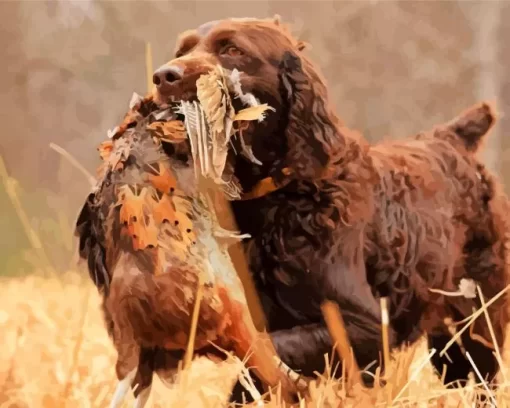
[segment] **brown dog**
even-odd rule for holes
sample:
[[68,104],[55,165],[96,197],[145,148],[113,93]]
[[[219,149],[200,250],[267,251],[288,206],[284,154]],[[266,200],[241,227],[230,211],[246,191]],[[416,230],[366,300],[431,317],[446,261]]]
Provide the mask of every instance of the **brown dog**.
[[[414,341],[426,330],[430,345],[438,350],[433,362],[440,373],[447,366],[446,381],[466,380],[471,366],[456,343],[449,351],[451,360],[437,356],[450,337],[443,322],[443,316],[461,320],[480,307],[479,299],[443,296],[428,289],[454,290],[463,277],[479,283],[486,300],[507,286],[507,201],[492,174],[474,157],[482,139],[494,123],[494,113],[486,103],[476,106],[449,123],[411,138],[371,146],[357,134],[344,127],[331,106],[328,88],[315,66],[303,53],[303,46],[277,20],[229,19],[205,24],[181,35],[174,58],[154,72],[155,100],[159,102],[196,98],[196,80],[216,65],[239,70],[242,86],[263,102],[276,108],[263,123],[252,125],[244,134],[245,142],[250,144],[258,164],[240,155],[236,156],[235,174],[245,193],[244,200],[233,202],[235,216],[242,233],[250,234],[246,247],[251,269],[264,305],[271,334],[279,354],[288,365],[308,375],[324,369],[324,354],[332,352],[332,345],[319,307],[326,298],[340,304],[355,353],[361,368],[380,358],[382,344],[379,296],[390,296],[391,347]],[[478,319],[471,335],[467,332],[462,336],[463,344],[484,376],[493,379],[498,367],[490,347],[491,337],[485,320]],[[508,316],[505,298],[500,298],[489,310],[498,345],[502,346]]]

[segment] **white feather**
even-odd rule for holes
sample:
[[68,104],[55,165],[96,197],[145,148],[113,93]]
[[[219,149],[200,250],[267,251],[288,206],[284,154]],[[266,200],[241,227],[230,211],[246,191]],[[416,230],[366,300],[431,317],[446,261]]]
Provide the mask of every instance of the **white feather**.
[[137,104],[143,100],[142,97],[135,92],[134,92],[129,103],[129,108],[130,110],[134,108],[136,105]]

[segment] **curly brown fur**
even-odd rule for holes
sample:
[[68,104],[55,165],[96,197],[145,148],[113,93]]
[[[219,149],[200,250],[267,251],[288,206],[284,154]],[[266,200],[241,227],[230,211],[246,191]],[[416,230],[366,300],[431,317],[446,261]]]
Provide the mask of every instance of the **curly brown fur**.
[[[327,86],[315,66],[302,52],[302,43],[293,38],[278,20],[233,19],[212,22],[185,33],[179,42],[176,58],[155,72],[157,86],[153,97],[156,103],[196,98],[196,80],[216,64],[241,71],[242,88],[274,108],[263,123],[251,124],[244,136],[263,165],[257,165],[240,155],[235,155],[235,174],[245,192],[270,175],[278,182],[285,177],[283,169],[292,169],[292,181],[258,199],[232,202],[237,223],[242,232],[252,236],[244,242],[251,268],[268,320],[268,327],[278,352],[286,364],[309,375],[324,368],[324,354],[331,354],[333,347],[319,307],[327,299],[335,301],[340,305],[357,360],[362,368],[380,357],[382,346],[378,296],[390,296],[391,330],[391,347],[415,341],[426,329],[431,346],[442,349],[450,337],[441,318],[463,319],[479,304],[478,300],[444,296],[429,292],[429,287],[454,291],[461,278],[470,278],[479,283],[487,300],[507,285],[507,201],[494,177],[473,155],[496,119],[492,110],[487,104],[475,106],[447,124],[401,141],[383,142],[371,147],[360,135],[343,126],[330,103]],[[461,339],[483,374],[492,378],[498,369],[490,349],[466,335]],[[452,348],[453,365],[444,358],[437,358],[432,362],[441,373],[443,363],[448,365],[447,379],[465,379],[470,368],[460,349]],[[508,315],[505,298],[489,308],[498,344],[502,346]],[[103,253],[89,250],[87,254],[94,278],[103,276]],[[491,341],[485,320],[477,319],[475,333]],[[81,230],[83,237],[94,233]]]
[[[195,80],[216,64],[241,71],[241,82],[244,88],[276,109],[269,113],[266,122],[251,127],[246,135],[261,166],[236,155],[235,174],[246,192],[268,175],[281,182],[285,166],[293,171],[292,181],[264,197],[232,203],[240,232],[252,235],[245,243],[251,267],[268,320],[269,329],[279,353],[288,365],[307,374],[324,369],[324,353],[331,353],[332,345],[321,315],[320,304],[327,299],[339,302],[360,367],[379,359],[381,346],[379,295],[391,298],[391,347],[416,340],[427,329],[431,346],[439,347],[447,332],[441,317],[450,316],[457,320],[470,314],[479,304],[478,300],[447,297],[430,292],[429,287],[454,291],[461,278],[470,278],[479,283],[486,298],[491,297],[507,285],[507,224],[506,220],[507,200],[492,175],[474,156],[483,138],[495,121],[494,111],[486,104],[475,106],[447,124],[401,141],[383,142],[371,147],[361,136],[343,126],[332,108],[327,87],[316,67],[302,52],[303,47],[278,20],[230,19],[207,23],[183,34],[176,48],[176,58],[156,71],[155,101],[162,102],[183,98],[195,99]],[[492,378],[496,370],[493,356],[478,343],[466,338],[465,344],[483,372]],[[498,344],[502,344],[508,315],[502,299],[488,310],[495,327]],[[457,361],[448,365],[452,378],[463,379],[470,367]],[[475,332],[490,340],[485,321],[478,319]],[[179,73],[167,82],[163,76],[168,70]],[[436,367],[441,371],[443,361],[435,360]]]

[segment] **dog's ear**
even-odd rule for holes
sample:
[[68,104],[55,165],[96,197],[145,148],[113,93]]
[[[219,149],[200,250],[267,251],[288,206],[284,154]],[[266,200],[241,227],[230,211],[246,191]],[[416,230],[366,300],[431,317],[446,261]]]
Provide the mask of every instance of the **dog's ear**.
[[320,177],[328,166],[334,149],[339,146],[338,130],[336,124],[336,116],[329,110],[326,87],[313,67],[310,62],[292,52],[286,51],[283,56],[280,65],[280,82],[288,107],[288,122],[285,133],[288,149],[286,160],[286,165],[292,168],[295,175],[301,178],[314,179]]

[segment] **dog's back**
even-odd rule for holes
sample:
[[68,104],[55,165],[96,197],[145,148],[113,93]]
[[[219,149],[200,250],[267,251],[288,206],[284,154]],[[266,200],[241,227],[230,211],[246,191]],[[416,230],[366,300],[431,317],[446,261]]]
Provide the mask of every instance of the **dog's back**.
[[[448,297],[433,290],[456,292],[461,279],[471,279],[480,286],[486,300],[494,296],[506,287],[508,279],[507,257],[508,224],[506,217],[508,202],[495,177],[476,157],[484,138],[495,122],[495,113],[488,104],[478,104],[450,122],[407,139],[383,142],[371,148],[370,155],[380,178],[375,193],[376,208],[373,222],[367,230],[366,256],[369,279],[376,292],[392,299],[392,321],[401,337],[399,341],[413,340],[424,331],[428,332],[430,344],[435,347],[446,344],[447,332],[443,321],[446,316],[458,321],[472,314],[473,308],[480,308],[480,303],[477,298],[461,296]],[[489,310],[497,343],[502,346],[508,315],[503,297]],[[467,338],[463,339],[472,354],[479,353],[486,362],[485,372],[492,378],[497,368],[493,354],[479,349],[480,344]],[[478,319],[472,331],[490,343],[494,341],[485,321]],[[436,357],[437,369],[440,370],[445,358]]]

